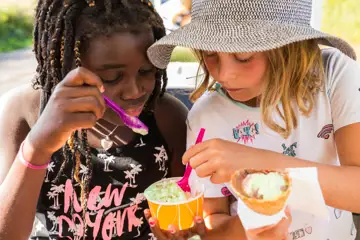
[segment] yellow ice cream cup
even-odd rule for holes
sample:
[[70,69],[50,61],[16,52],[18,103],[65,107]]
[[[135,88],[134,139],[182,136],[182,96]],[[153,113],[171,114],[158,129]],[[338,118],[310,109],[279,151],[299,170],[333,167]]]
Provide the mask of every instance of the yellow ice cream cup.
[[[179,230],[183,230],[191,228],[194,224],[194,216],[202,216],[203,212],[204,188],[203,184],[196,182],[191,185],[191,196],[186,200],[173,203],[163,202],[156,201],[151,199],[148,195],[146,189],[144,194],[147,199],[148,203],[152,216],[157,218],[161,229],[168,230],[168,227],[170,224],[176,226]],[[172,182],[176,182],[182,178],[176,177],[172,178],[163,179],[157,182],[153,183],[150,187],[156,184],[162,183],[165,181]]]

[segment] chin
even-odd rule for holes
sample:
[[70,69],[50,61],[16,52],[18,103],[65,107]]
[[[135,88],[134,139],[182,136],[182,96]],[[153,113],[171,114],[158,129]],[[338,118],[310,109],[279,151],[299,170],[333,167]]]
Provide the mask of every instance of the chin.
[[247,102],[255,98],[256,96],[257,98],[257,95],[240,93],[228,93],[229,97],[235,101],[242,102]]

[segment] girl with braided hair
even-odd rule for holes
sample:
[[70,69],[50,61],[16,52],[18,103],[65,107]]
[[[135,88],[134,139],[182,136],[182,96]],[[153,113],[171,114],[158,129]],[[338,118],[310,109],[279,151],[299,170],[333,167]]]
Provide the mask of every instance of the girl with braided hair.
[[[151,239],[152,235],[142,213],[148,206],[142,193],[150,184],[165,177],[179,176],[184,172],[180,159],[185,149],[186,119],[187,110],[179,101],[165,93],[167,81],[166,71],[155,68],[147,59],[146,52],[149,46],[166,34],[162,21],[149,0],[38,0],[34,33],[34,50],[38,64],[33,87],[24,86],[6,94],[1,101],[0,140],[1,151],[0,172],[0,239],[32,239]],[[150,128],[146,137],[136,134],[126,127],[111,109],[106,108],[102,94],[108,97],[132,116],[137,116]],[[34,218],[36,223],[31,234]]]

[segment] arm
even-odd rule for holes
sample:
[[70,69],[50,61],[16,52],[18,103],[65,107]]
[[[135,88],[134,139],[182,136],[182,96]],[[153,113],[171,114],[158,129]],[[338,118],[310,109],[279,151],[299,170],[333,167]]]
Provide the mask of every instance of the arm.
[[265,151],[265,157],[268,160],[261,163],[261,168],[277,168],[281,169],[285,168],[308,167],[317,167],[318,171],[319,179],[320,184],[326,204],[333,207],[353,212],[360,213],[360,184],[360,149],[358,145],[358,139],[360,135],[360,123],[356,123],[342,128],[335,132],[335,140],[341,166],[335,166],[316,163],[296,158],[289,157],[275,152]]
[[206,240],[218,240],[216,239],[231,240],[235,239],[242,240],[247,240],[246,236],[245,231],[240,220],[238,216],[230,216],[229,207],[229,197],[221,197],[219,198],[205,198],[204,203],[204,218],[208,231],[203,239]]
[[185,167],[181,162],[186,146],[186,120],[188,111],[184,104],[180,101],[174,97],[166,93],[162,98],[160,98],[156,107],[155,115],[158,126],[166,141],[170,149],[172,155],[172,159],[170,173],[170,177],[183,176]]
[[[30,129],[29,125],[25,116],[24,111],[33,112],[26,108],[33,102],[31,98],[35,95],[29,88],[21,88],[4,95],[0,101],[0,162],[0,211],[2,216],[0,219],[0,239],[27,239],[30,234],[35,214],[36,206],[39,194],[45,174],[46,170],[32,170],[25,167],[16,159],[17,152],[21,143],[26,137]],[[29,161],[36,163],[47,162],[50,156],[45,154],[33,151],[29,145],[24,145],[27,146],[25,158]]]
[[296,167],[318,167],[319,180],[326,203],[332,207],[350,211],[360,213],[360,187],[358,183],[360,182],[360,150],[359,146],[360,126],[360,67],[358,63],[345,56],[337,50],[326,50],[325,55],[326,62],[325,66],[326,78],[326,85],[329,92],[329,96],[332,118],[335,132],[334,136],[336,144],[336,148],[341,166],[332,166],[284,156],[280,154],[272,153],[268,152],[271,161],[263,161],[264,167],[274,166],[279,168]]
[[[14,239],[18,240],[28,239],[34,218],[36,206],[46,170],[35,170],[27,168],[15,157],[20,143],[24,140],[23,154],[26,161],[34,165],[42,165],[49,162],[52,154],[63,146],[73,131],[80,129],[87,129],[93,127],[98,119],[102,117],[105,111],[105,105],[104,100],[100,92],[103,88],[101,80],[94,74],[83,68],[79,68],[70,72],[56,87],[45,109],[30,131],[31,116],[37,115],[32,107],[34,102],[28,91],[22,91],[7,95],[0,103],[4,104],[0,107],[0,126],[1,152],[2,158],[0,162],[0,200],[0,210],[1,214],[0,223],[0,240]],[[39,96],[35,94],[36,103],[38,107]]]

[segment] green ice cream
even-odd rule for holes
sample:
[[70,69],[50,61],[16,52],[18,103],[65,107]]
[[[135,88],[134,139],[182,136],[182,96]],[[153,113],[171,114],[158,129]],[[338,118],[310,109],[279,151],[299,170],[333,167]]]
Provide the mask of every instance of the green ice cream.
[[261,173],[255,173],[247,175],[243,182],[243,188],[246,194],[250,197],[261,199],[268,201],[275,200],[282,194],[287,184],[284,178],[281,174],[275,172],[271,172],[267,174]]
[[152,185],[148,188],[145,190],[144,194],[147,199],[151,201],[154,201],[164,203],[176,203],[178,202],[187,200],[188,198],[187,194],[177,185],[176,181],[172,180],[166,180],[159,182]]

